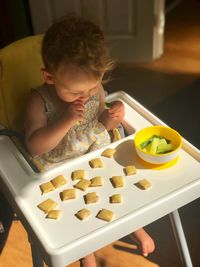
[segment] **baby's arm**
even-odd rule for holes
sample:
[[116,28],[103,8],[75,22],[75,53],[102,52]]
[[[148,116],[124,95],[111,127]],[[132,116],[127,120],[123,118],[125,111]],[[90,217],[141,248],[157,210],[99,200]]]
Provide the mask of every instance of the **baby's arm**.
[[29,104],[27,110],[25,121],[25,129],[26,145],[28,150],[30,154],[34,156],[36,155],[40,155],[51,150],[56,147],[61,140],[66,134],[71,127],[78,121],[83,119],[83,112],[84,108],[83,104],[79,102],[77,103],[71,103],[68,105],[66,105],[66,109],[63,113],[58,120],[51,124],[47,124],[47,119],[45,111],[45,106],[43,101],[41,97],[37,92],[33,92],[31,96]]
[[105,101],[105,95],[103,87],[100,90],[100,113],[99,120],[105,127],[108,131],[113,129],[119,126],[119,124],[123,121],[124,117],[124,106],[122,102],[120,101],[113,101],[111,104],[111,108],[109,109],[104,109]]

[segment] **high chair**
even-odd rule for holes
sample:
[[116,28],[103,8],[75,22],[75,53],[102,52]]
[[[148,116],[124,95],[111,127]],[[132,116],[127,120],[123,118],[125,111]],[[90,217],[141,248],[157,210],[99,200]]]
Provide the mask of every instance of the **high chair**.
[[[54,223],[45,219],[37,208],[38,203],[49,196],[40,196],[39,187],[42,181],[47,181],[63,173],[69,178],[74,169],[85,168],[92,178],[95,173],[88,165],[88,161],[95,157],[101,157],[101,153],[104,149],[92,152],[74,160],[71,164],[62,165],[42,174],[37,174],[27,163],[21,155],[21,151],[7,138],[0,137],[0,183],[12,205],[17,212],[31,239],[33,262],[34,267],[43,266],[43,258],[49,267],[63,267],[108,244],[126,235],[139,228],[144,226],[165,215],[169,214],[184,266],[193,267],[177,209],[199,197],[200,185],[199,181],[200,175],[200,152],[185,140],[177,165],[171,167],[174,171],[147,166],[139,161],[135,154],[133,146],[134,132],[128,136],[109,145],[114,148],[122,155],[114,160],[103,158],[106,167],[99,171],[105,179],[107,193],[107,197],[114,192],[109,182],[109,178],[113,175],[123,175],[123,167],[132,164],[132,159],[139,169],[137,176],[127,177],[125,187],[119,192],[124,192],[124,204],[113,207],[117,218],[108,223],[98,221],[94,215],[85,222],[80,222],[70,217],[69,221],[62,218]],[[35,35],[15,42],[0,50],[0,115],[1,135],[11,136],[22,133],[23,125],[23,116],[30,89],[42,84],[40,69],[43,65],[40,53],[42,35]],[[122,91],[107,96],[107,101],[119,100],[123,101],[125,106],[125,125],[136,131],[147,126],[165,124],[126,93]],[[147,192],[140,192],[133,186],[143,174],[144,171],[144,176],[152,180],[152,188]],[[106,204],[100,199],[105,199],[104,190],[99,191],[101,209]],[[191,167],[195,175],[188,175]],[[139,201],[131,199],[136,195],[139,197]],[[55,195],[58,202],[59,197]],[[111,210],[112,205],[108,204]],[[92,208],[93,212],[98,212]]]

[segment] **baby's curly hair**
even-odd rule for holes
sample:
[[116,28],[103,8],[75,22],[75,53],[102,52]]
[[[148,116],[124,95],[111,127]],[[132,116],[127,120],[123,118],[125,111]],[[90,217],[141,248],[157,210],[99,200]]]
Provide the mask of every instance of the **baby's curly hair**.
[[108,47],[107,47],[103,33],[99,27],[91,22],[74,14],[69,14],[52,25],[46,33],[43,40],[42,47],[42,55],[44,64],[46,69],[50,72],[54,72],[63,64],[73,64],[79,67],[85,71],[93,74],[96,78],[100,77],[102,73],[108,72],[114,68],[114,62],[110,55]]

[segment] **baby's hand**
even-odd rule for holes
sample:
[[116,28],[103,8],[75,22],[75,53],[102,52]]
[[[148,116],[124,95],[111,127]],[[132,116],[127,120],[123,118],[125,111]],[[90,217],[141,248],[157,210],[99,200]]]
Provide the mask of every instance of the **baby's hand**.
[[105,127],[108,131],[109,131],[117,127],[123,121],[124,115],[124,106],[122,102],[120,101],[115,101],[110,103],[109,107],[106,108],[99,118],[99,120]]
[[115,121],[119,123],[121,123],[124,117],[125,110],[124,107],[123,103],[120,101],[115,101],[111,103],[111,107],[112,108],[108,109],[108,115],[110,119]]
[[73,101],[75,102],[71,102],[67,107],[64,113],[65,118],[67,118],[70,122],[71,120],[72,124],[75,124],[80,121],[83,121],[84,113],[84,108],[85,110],[83,102],[79,101]]

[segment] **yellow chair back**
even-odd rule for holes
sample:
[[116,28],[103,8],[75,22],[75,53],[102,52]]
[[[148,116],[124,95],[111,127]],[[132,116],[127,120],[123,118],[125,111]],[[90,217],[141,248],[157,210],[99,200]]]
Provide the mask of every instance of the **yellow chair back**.
[[7,128],[12,130],[16,130],[21,132],[23,128],[24,114],[28,98],[31,88],[38,86],[42,83],[42,79],[40,74],[40,70],[43,65],[40,51],[43,35],[36,35],[21,39],[1,49],[0,50],[0,124]]

